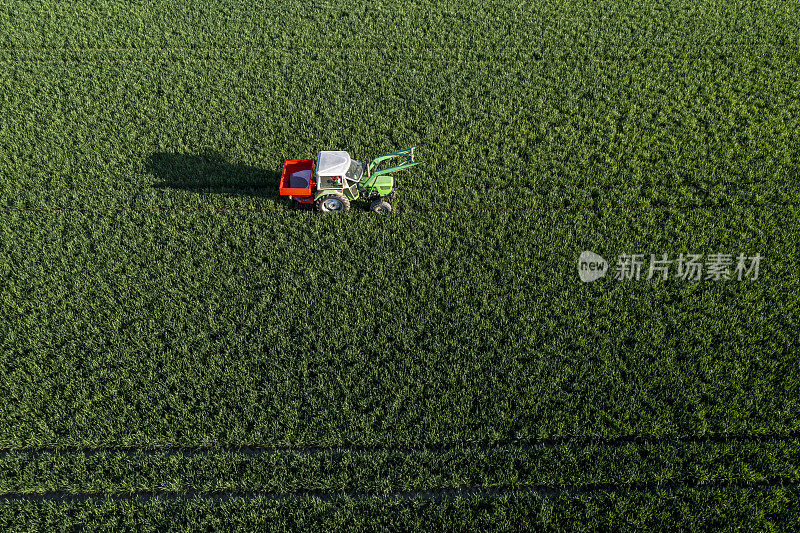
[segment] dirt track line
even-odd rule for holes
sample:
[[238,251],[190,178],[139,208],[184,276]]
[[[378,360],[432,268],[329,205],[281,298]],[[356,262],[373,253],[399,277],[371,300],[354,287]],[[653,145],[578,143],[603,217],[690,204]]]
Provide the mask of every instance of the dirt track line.
[[628,436],[600,439],[585,437],[563,437],[524,441],[515,441],[413,444],[405,445],[368,445],[358,444],[335,446],[276,446],[256,445],[234,446],[229,445],[215,446],[185,446],[140,447],[118,446],[84,447],[69,446],[63,447],[0,448],[0,459],[8,456],[57,454],[90,456],[103,454],[138,455],[173,455],[188,456],[220,454],[262,455],[289,454],[313,456],[331,454],[360,454],[364,455],[384,453],[395,454],[427,453],[440,454],[455,451],[499,452],[512,450],[525,451],[564,447],[582,448],[593,447],[607,447],[611,448],[635,445],[670,446],[685,444],[721,444],[786,442],[800,439],[800,430],[786,433],[690,435],[686,436],[658,436],[652,435]]
[[[496,208],[468,208],[445,210],[399,210],[392,213],[389,217],[412,215],[431,215],[475,213],[562,211],[644,211],[719,210],[773,208],[789,208],[800,207],[799,203],[766,203],[759,204],[706,205],[688,206],[622,206],[615,207],[595,206],[587,206]],[[281,216],[294,212],[314,214],[312,209],[302,211],[267,209],[221,208],[184,209],[164,208],[138,209],[134,208],[106,209],[38,209],[33,208],[13,209],[1,208],[0,213],[65,214],[80,214],[84,215],[99,214],[148,213],[154,214],[169,213],[187,214],[192,213],[203,213],[211,215],[228,214],[263,214]]]
[[644,492],[694,490],[712,491],[735,490],[769,490],[773,489],[800,490],[800,482],[779,477],[757,482],[728,482],[706,483],[696,481],[618,484],[607,483],[580,485],[543,485],[484,487],[467,486],[421,490],[375,492],[304,490],[282,493],[263,491],[219,491],[215,492],[195,491],[176,492],[156,491],[139,491],[127,493],[75,493],[60,491],[37,493],[10,493],[0,494],[0,504],[50,502],[64,503],[79,502],[129,501],[144,502],[155,500],[198,500],[225,501],[241,499],[248,500],[302,500],[315,499],[325,502],[333,502],[351,500],[398,500],[443,501],[462,499],[479,499],[529,495],[550,498],[566,495],[576,495],[615,492]]

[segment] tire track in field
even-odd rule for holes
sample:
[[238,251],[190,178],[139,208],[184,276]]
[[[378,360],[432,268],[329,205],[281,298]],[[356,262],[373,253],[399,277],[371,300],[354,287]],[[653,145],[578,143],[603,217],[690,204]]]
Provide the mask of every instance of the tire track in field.
[[[681,206],[658,205],[626,206],[597,206],[593,205],[573,206],[561,206],[490,208],[465,208],[429,210],[404,209],[393,211],[389,216],[440,215],[470,213],[525,212],[554,211],[658,211],[754,209],[766,208],[771,209],[800,207],[800,203],[763,203],[761,204],[737,204]],[[43,215],[56,214],[72,214],[81,215],[104,214],[145,213],[153,214],[172,213],[188,214],[195,213],[214,215],[237,214],[256,214],[284,216],[292,210],[232,208],[200,208],[196,209],[174,208],[161,208],[139,209],[134,208],[104,209],[48,209],[26,208],[14,209],[0,208],[0,214],[27,213]],[[312,208],[303,211],[297,210],[299,214],[306,213],[317,217]],[[371,212],[363,214],[372,216]]]
[[[750,179],[752,180],[726,181],[670,182],[665,180],[646,184],[642,183],[596,183],[586,182],[570,184],[554,183],[539,185],[503,185],[477,184],[473,186],[454,185],[448,186],[447,190],[475,191],[485,193],[514,193],[518,192],[537,193],[549,193],[555,190],[562,190],[566,192],[602,190],[626,192],[633,189],[652,188],[661,188],[668,192],[680,191],[681,187],[699,189],[722,186],[732,188],[741,188],[760,185],[772,185],[791,186],[789,182],[784,183],[770,179]],[[0,196],[7,195],[14,197],[20,194],[31,193],[39,193],[68,195],[79,194],[103,194],[114,197],[124,194],[137,194],[150,193],[155,196],[177,192],[216,194],[232,194],[236,195],[251,194],[261,197],[274,199],[281,198],[275,186],[278,182],[274,181],[263,185],[185,184],[177,188],[169,186],[133,187],[110,188],[106,187],[42,187],[8,186],[0,189]],[[408,190],[414,190],[424,184],[419,183],[414,186],[396,187],[399,194]]]
[[615,448],[634,445],[647,445],[664,446],[688,444],[719,444],[787,442],[800,439],[800,430],[783,433],[683,435],[635,435],[606,438],[578,437],[557,437],[526,441],[511,441],[413,444],[403,445],[376,445],[355,444],[336,446],[262,446],[256,445],[234,446],[199,446],[181,445],[156,447],[104,446],[96,447],[80,447],[76,446],[8,448],[0,449],[0,458],[25,455],[36,457],[51,454],[80,455],[91,456],[103,454],[136,455],[162,455],[191,456],[216,454],[265,455],[287,454],[311,456],[338,454],[348,454],[367,455],[383,453],[405,454],[422,453],[442,454],[457,451],[491,452],[496,451],[531,451],[552,448],[570,447],[575,448],[600,447]]
[[[10,195],[0,194],[0,213],[72,214],[177,213],[237,214],[242,213],[283,215],[290,212],[310,212],[314,210],[279,198],[275,192],[265,187],[241,187],[197,185],[180,187],[186,192],[207,195],[211,203],[195,207],[159,206],[162,189],[156,189],[157,193],[149,196],[149,188],[134,188],[115,191],[103,188],[72,189],[64,188],[48,189],[32,188],[9,189],[14,192]],[[540,211],[619,211],[640,210],[644,211],[781,208],[799,207],[800,203],[788,198],[757,201],[736,199],[735,194],[750,187],[763,185],[767,182],[754,182],[695,185],[686,186],[707,197],[709,192],[706,188],[725,186],[727,196],[723,200],[710,201],[706,198],[695,198],[682,205],[653,197],[650,204],[608,202],[603,193],[629,194],[636,191],[622,188],[617,184],[582,184],[572,190],[560,186],[454,187],[453,191],[466,190],[474,193],[493,195],[490,200],[507,204],[494,207],[457,205],[450,208],[422,207],[415,199],[407,200],[393,211],[395,215],[417,215],[473,212]],[[132,195],[113,202],[117,206],[85,208],[74,198],[65,204],[56,200],[61,196],[67,197],[85,195],[87,200],[102,198],[116,198],[120,192]],[[269,201],[265,207],[239,207],[227,201],[239,197],[261,198]],[[22,207],[17,207],[14,200],[28,193],[45,194]],[[570,196],[575,193],[591,193],[591,199],[581,198],[579,203],[572,203]],[[440,205],[452,203],[453,195],[445,195],[434,202]],[[659,189],[657,185],[633,188],[650,192],[651,188]],[[547,201],[540,205],[523,205],[537,199]],[[562,202],[552,202],[552,195],[560,195]],[[222,205],[214,205],[214,198],[222,199]],[[191,199],[192,196],[177,195],[178,199]],[[664,190],[671,193],[680,189],[672,187]],[[141,208],[134,205],[141,202],[145,203]],[[516,202],[520,193],[525,197]]]
[[584,495],[596,493],[623,492],[643,492],[695,490],[710,491],[739,490],[767,490],[780,489],[796,491],[800,489],[800,482],[780,477],[754,482],[725,482],[705,483],[695,480],[677,482],[616,484],[606,483],[579,485],[538,485],[487,487],[483,486],[467,486],[410,491],[364,492],[352,491],[334,492],[315,490],[297,491],[282,493],[263,491],[219,491],[215,492],[195,491],[174,492],[162,491],[138,491],[126,493],[75,493],[63,491],[36,493],[10,493],[0,494],[0,504],[49,502],[60,503],[83,502],[145,502],[153,500],[197,500],[226,501],[239,499],[252,500],[300,500],[315,499],[329,503],[346,500],[367,500],[371,499],[388,500],[444,501],[462,499],[480,499],[528,495],[551,498],[567,495]]

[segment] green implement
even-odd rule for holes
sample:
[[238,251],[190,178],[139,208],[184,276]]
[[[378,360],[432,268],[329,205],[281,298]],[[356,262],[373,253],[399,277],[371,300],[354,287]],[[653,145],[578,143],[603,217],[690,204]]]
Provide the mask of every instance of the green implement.
[[[423,145],[417,145],[412,147],[400,150],[387,154],[376,157],[367,165],[366,174],[359,183],[364,195],[369,198],[376,196],[387,196],[391,194],[394,189],[393,177],[387,175],[398,171],[407,169],[424,162],[415,160],[414,154],[414,150]],[[376,168],[384,162],[396,158],[401,158],[399,162],[392,166],[378,170]]]

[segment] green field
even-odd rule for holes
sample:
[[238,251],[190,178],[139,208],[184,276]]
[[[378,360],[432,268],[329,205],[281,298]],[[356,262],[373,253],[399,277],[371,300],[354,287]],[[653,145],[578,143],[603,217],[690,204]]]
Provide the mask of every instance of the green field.
[[[120,529],[502,529],[739,528],[743,530],[787,529],[800,520],[800,245],[800,2],[718,0],[487,2],[241,2],[5,0],[0,6],[0,437],[0,526],[3,530]],[[361,160],[419,143],[427,163],[398,175],[393,215],[381,218],[358,208],[343,216],[321,216],[276,195],[283,158],[311,158],[320,150],[345,149]],[[613,261],[619,254],[740,253],[763,256],[758,280],[579,280],[576,266],[584,249]]]

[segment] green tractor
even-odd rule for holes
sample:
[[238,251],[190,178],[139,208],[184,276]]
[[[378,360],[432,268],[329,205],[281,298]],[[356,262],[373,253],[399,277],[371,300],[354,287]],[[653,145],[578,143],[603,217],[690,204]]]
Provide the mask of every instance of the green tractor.
[[[351,201],[362,199],[368,201],[370,210],[379,214],[388,214],[392,209],[389,202],[395,195],[393,172],[406,169],[424,162],[415,160],[413,151],[421,145],[386,154],[375,158],[365,167],[363,163],[352,159],[346,151],[319,151],[316,161],[307,159],[289,159],[285,160],[279,187],[279,193],[301,203],[314,203],[317,212],[326,213],[343,213],[350,209]],[[381,169],[377,169],[381,164],[395,158],[401,158],[395,165]]]

